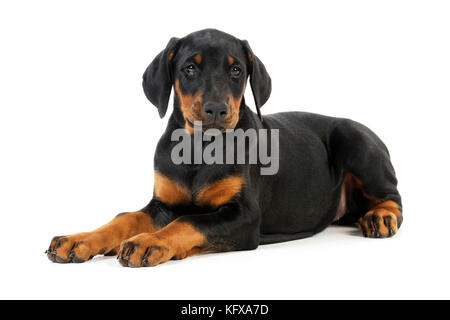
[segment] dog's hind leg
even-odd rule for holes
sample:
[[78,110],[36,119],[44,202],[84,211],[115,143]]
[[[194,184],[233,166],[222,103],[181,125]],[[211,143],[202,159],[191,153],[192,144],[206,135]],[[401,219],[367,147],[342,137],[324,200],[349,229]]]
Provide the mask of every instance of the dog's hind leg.
[[336,125],[330,136],[330,147],[332,163],[336,171],[342,178],[342,193],[339,214],[343,223],[357,222],[363,236],[380,238],[394,236],[403,221],[401,198],[397,188],[397,181],[387,148],[379,138],[368,128],[356,122],[349,120],[340,119],[336,121]]

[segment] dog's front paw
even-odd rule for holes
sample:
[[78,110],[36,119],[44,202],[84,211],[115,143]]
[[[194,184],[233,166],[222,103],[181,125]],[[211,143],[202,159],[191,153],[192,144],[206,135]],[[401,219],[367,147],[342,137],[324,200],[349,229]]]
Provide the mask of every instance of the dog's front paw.
[[92,257],[91,252],[89,245],[84,242],[85,239],[89,237],[89,233],[79,233],[74,235],[64,236],[57,236],[52,239],[49,247],[46,252],[47,256],[52,262],[61,263],[69,263],[71,262],[80,263],[90,259]]
[[116,252],[113,249],[109,250],[106,248],[99,248],[100,241],[94,233],[85,232],[66,236],[57,236],[52,239],[49,247],[46,252],[47,256],[52,262],[61,263],[81,263],[91,259],[95,255],[103,253],[106,255],[111,255]]
[[372,210],[365,214],[365,216],[359,219],[358,224],[359,229],[365,237],[380,238],[392,237],[398,230],[398,225],[397,216],[393,212],[386,208],[381,208]]
[[174,255],[174,251],[171,247],[168,242],[150,233],[143,233],[122,242],[119,251],[118,259],[122,266],[133,267],[144,267],[155,266],[171,259]]

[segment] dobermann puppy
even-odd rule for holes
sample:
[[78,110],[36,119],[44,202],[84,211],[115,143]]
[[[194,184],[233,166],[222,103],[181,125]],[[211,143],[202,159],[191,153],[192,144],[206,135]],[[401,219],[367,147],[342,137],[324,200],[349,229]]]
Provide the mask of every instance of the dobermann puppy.
[[[397,190],[397,182],[388,151],[382,141],[366,127],[354,121],[301,112],[279,113],[262,117],[259,109],[269,98],[271,91],[271,80],[264,65],[252,51],[248,43],[220,31],[209,29],[193,33],[181,39],[172,38],[165,49],[159,53],[143,74],[143,87],[147,98],[156,106],[161,117],[166,114],[172,86],[174,90],[174,107],[166,130],[158,143],[154,161],[154,197],[147,206],[139,211],[122,213],[107,224],[93,231],[53,238],[46,254],[51,261],[60,263],[83,262],[98,254],[117,255],[121,265],[131,267],[154,266],[172,259],[182,259],[197,253],[255,249],[260,244],[274,243],[307,237],[319,232],[334,222],[345,224],[356,223],[364,236],[379,238],[394,236],[402,222],[401,198]],[[171,138],[172,131],[182,128],[190,134],[194,134],[194,122],[201,120],[206,128],[231,129],[279,129],[279,172],[274,175],[260,175],[261,164],[174,164],[171,160],[171,151],[175,143]],[[243,101],[248,77],[253,93],[257,115]]]

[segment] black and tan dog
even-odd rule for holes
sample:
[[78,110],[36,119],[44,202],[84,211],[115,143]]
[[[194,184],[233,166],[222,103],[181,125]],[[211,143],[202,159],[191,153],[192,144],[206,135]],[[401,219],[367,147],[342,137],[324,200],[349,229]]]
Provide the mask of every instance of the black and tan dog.
[[[165,49],[150,64],[143,77],[143,85],[146,96],[157,108],[162,118],[166,113],[172,86],[175,91],[173,112],[157,147],[154,165],[155,170],[153,199],[141,211],[122,213],[107,224],[93,231],[53,238],[46,254],[51,261],[60,263],[83,262],[98,254],[117,255],[121,264],[128,267],[154,266],[171,259],[182,259],[197,253],[255,249],[258,245],[304,238],[319,232],[334,222],[348,224],[356,223],[364,236],[380,238],[394,236],[402,222],[401,199],[396,187],[397,182],[387,149],[381,140],[366,127],[353,121],[300,112],[280,113],[261,117],[259,108],[268,100],[271,90],[271,80],[262,62],[254,55],[247,42],[216,30],[208,29],[193,33],[181,39],[172,38]],[[172,131],[181,127],[193,134],[193,123],[200,119],[207,128],[279,129],[279,173],[271,176],[260,175],[260,165],[194,164],[174,165],[170,156],[174,142],[170,140]],[[248,77],[254,97],[258,115],[252,112],[246,105],[243,97]]]

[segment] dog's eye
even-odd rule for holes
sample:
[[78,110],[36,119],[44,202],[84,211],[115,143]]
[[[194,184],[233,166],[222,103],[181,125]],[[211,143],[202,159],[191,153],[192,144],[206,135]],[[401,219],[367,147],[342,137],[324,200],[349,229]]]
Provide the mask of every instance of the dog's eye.
[[242,72],[240,68],[236,66],[234,66],[233,68],[232,66],[231,72],[231,76],[235,78],[237,78],[241,75],[241,71]]
[[183,69],[186,74],[187,75],[191,77],[195,75],[196,71],[196,67],[192,64],[189,65]]

